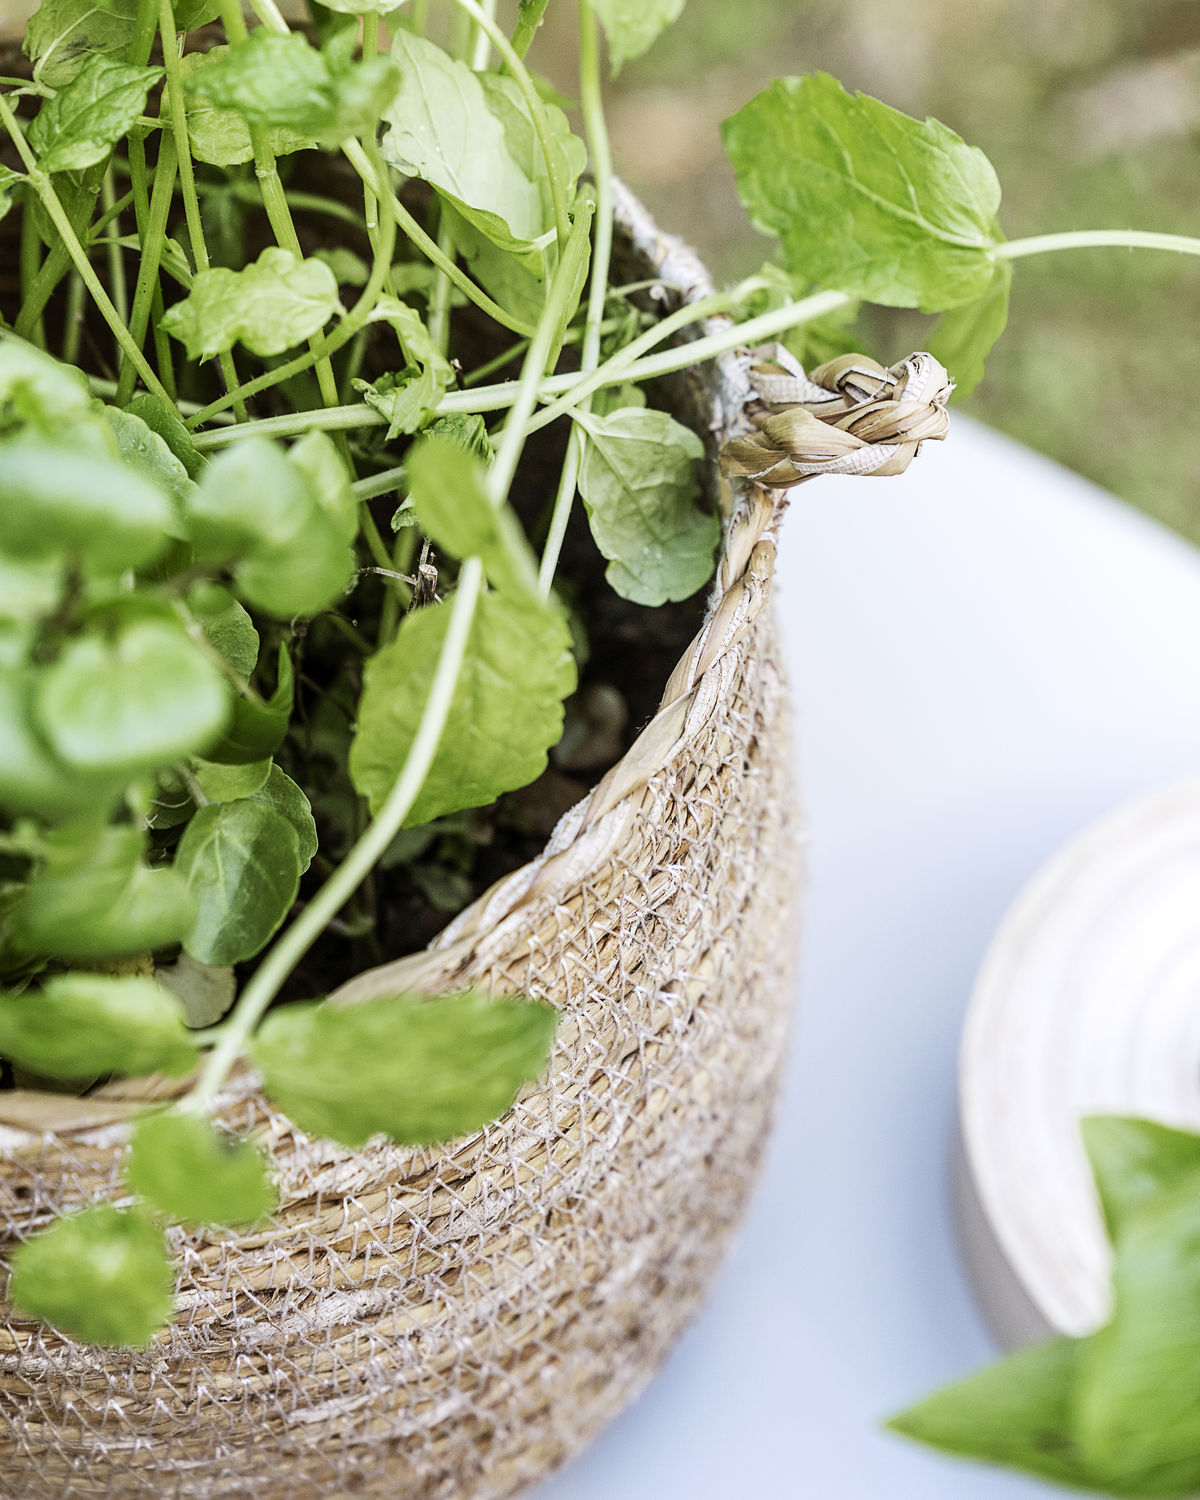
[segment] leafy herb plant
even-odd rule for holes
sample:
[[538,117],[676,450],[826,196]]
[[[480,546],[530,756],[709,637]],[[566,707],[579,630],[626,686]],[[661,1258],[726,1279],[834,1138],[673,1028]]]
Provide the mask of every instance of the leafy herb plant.
[[[721,527],[700,498],[701,439],[648,403],[642,384],[722,352],[787,334],[800,358],[849,348],[846,325],[861,299],[941,314],[932,343],[966,390],[1004,323],[1013,260],[1032,251],[1098,243],[1200,248],[1166,236],[1097,233],[1006,243],[997,225],[1000,189],[986,158],[936,121],[916,122],[823,76],[778,81],[726,123],[726,143],[749,217],[780,242],[781,265],[660,317],[612,277],[613,182],[601,99],[601,37],[617,69],[680,15],[684,0],[579,0],[582,137],[526,60],[548,0],[520,0],[510,33],[492,0],[332,0],[293,31],[271,1],[179,0],[45,0],[24,35],[30,71],[0,81],[0,214],[8,211],[16,297],[0,335],[0,1038],[8,1084],[86,1088],[110,1076],[158,1071],[188,1079],[171,1107],[145,1113],[134,1128],[124,1198],[62,1218],[14,1255],[9,1291],[17,1307],[87,1341],[144,1345],[170,1314],[172,1277],[164,1225],[254,1223],[275,1201],[268,1165],[253,1142],[227,1140],[208,1117],[233,1067],[245,1061],[299,1127],[355,1144],[380,1131],[410,1144],[442,1140],[486,1124],[545,1066],[555,1016],[536,999],[397,995],[350,1008],[312,1000],[269,1008],[325,930],[369,931],[376,869],[406,863],[445,910],[464,900],[456,854],[480,832],[473,811],[537,778],[562,731],[586,637],[559,563],[578,494],[612,590],[641,607],[688,599],[708,582]],[[531,437],[553,424],[566,429],[533,518],[513,502],[530,475]],[[671,339],[718,313],[727,325],[678,345]],[[432,20],[450,23],[450,45],[434,42]]]

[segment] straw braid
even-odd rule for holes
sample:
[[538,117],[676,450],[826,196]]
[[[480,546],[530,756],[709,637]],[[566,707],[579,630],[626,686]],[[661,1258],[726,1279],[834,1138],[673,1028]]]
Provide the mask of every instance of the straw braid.
[[946,403],[954,387],[945,369],[928,353],[916,353],[888,370],[862,354],[843,355],[816,368],[809,377],[785,348],[776,344],[753,355],[748,379],[762,406],[752,415],[758,431],[733,438],[722,450],[722,468],[729,478],[751,480],[764,486],[787,488],[804,479],[823,474],[890,475],[905,471],[923,441],[943,439],[947,430]]

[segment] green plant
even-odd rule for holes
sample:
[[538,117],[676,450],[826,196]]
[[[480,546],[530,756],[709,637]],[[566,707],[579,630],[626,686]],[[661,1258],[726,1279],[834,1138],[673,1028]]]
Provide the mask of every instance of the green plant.
[[[601,99],[600,24],[615,66],[646,49],[683,0],[579,0],[583,142],[524,60],[548,0],[521,0],[511,37],[487,0],[451,0],[459,30],[449,50],[428,39],[420,0],[314,5],[307,32],[291,32],[271,0],[254,0],[252,29],[234,0],[45,0],[25,34],[33,81],[5,80],[0,109],[11,165],[0,167],[0,210],[20,207],[20,306],[0,333],[0,1053],[25,1074],[86,1086],[112,1073],[195,1073],[182,1099],[136,1125],[123,1205],[96,1205],[57,1223],[14,1256],[10,1293],[17,1306],[89,1341],[144,1344],[170,1311],[164,1222],[243,1224],[271,1211],[270,1171],[252,1143],[223,1140],[206,1116],[229,1071],[244,1058],[299,1126],[356,1144],[380,1130],[405,1143],[441,1140],[491,1120],[545,1064],[555,1018],[534,1000],[398,996],[339,1010],[318,1001],[267,1009],[325,929],[369,930],[374,868],[471,834],[468,812],[534,780],[559,736],[579,650],[558,565],[577,491],[614,590],[640,606],[689,598],[709,579],[720,523],[699,501],[698,438],[646,402],[639,383],[786,332],[804,358],[848,348],[845,323],[860,299],[942,313],[934,343],[969,386],[1004,321],[1012,261],[1024,253],[1090,243],[1200,247],[1168,236],[1105,234],[1005,243],[996,224],[1000,190],[987,159],[937,122],[918,123],[823,76],[777,82],[727,123],[726,143],[750,218],[781,241],[783,264],[653,321],[610,275],[613,188]],[[563,416],[571,421],[535,553],[512,499],[529,438]],[[730,326],[674,348],[671,336],[718,312]],[[425,882],[455,905],[454,868],[433,866]],[[476,364],[460,337],[469,324],[486,328]],[[393,32],[389,54],[379,52],[381,15]],[[511,363],[519,378],[487,383]]]

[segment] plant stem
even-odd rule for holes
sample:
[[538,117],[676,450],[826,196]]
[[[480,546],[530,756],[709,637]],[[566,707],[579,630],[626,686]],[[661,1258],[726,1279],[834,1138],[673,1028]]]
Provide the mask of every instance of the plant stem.
[[[487,31],[481,26],[476,29],[470,66],[474,72],[481,72],[487,68],[490,56],[491,44]],[[497,0],[481,0],[481,8],[491,22],[495,23]]]
[[[198,427],[221,412],[236,399],[247,398],[312,366],[319,357],[329,358],[358,333],[367,323],[377,303],[391,266],[395,246],[396,228],[394,220],[389,216],[381,232],[368,282],[354,307],[339,327],[315,343],[310,351],[248,382],[196,412],[188,421],[189,427]],[[363,424],[327,419],[329,412],[343,412],[349,408],[332,405],[321,411],[298,414],[301,425],[289,430],[302,431],[310,426],[337,431]],[[381,190],[386,180],[386,168],[376,150],[366,162]],[[258,423],[243,423],[229,431],[239,435],[249,427],[260,428]]]
[[[683,369],[746,344],[758,343],[844,306],[853,300],[847,293],[820,292],[708,336],[626,364],[623,350],[617,352],[590,377],[568,372],[544,378],[538,389],[538,398],[545,400],[563,395],[570,397],[586,380],[591,390],[628,381],[648,379]],[[346,430],[387,424],[387,419],[364,403],[319,411],[269,418],[198,434],[193,438],[198,450],[217,448],[252,432],[264,436],[290,435],[312,429]],[[501,411],[513,405],[517,385],[511,381],[492,386],[447,393],[438,404],[438,415]],[[701,305],[690,304],[673,319]],[[544,425],[542,413],[530,425]],[[204,418],[203,414],[190,420],[198,425]],[[695,312],[689,322],[707,314]],[[707,315],[720,310],[709,306]],[[731,293],[727,305],[736,304]]]
[[[172,0],[159,0],[160,28],[163,39],[163,55],[177,157],[180,188],[193,263],[198,273],[209,269],[211,264],[206,242],[191,154],[187,123],[182,71],[176,38],[177,34]],[[228,392],[236,391],[239,382],[233,354],[228,351],[219,355],[219,367]],[[245,420],[245,406],[235,395],[231,402],[239,420]]]
[[476,558],[463,563],[453,599],[447,631],[418,728],[403,767],[380,812],[350,850],[343,862],[270,950],[250,980],[222,1028],[222,1035],[182,1107],[198,1113],[205,1109],[246,1047],[258,1022],[293,969],[377,863],[399,831],[428,774],[446,726],[483,582],[482,564]]
[[1080,230],[1053,233],[997,243],[992,249],[992,255],[1002,259],[1015,259],[1040,253],[1081,248],[1114,247],[1164,250],[1200,256],[1200,239],[1178,235],[1136,230]]
[[512,39],[512,46],[517,55],[523,59],[541,22],[548,4],[548,0],[525,0]]
[[[506,312],[449,259],[390,189],[382,197],[396,223],[431,262],[441,271],[476,305],[504,327],[525,337],[533,337],[534,327]],[[348,140],[341,145],[343,153],[364,180],[370,172],[369,159],[358,141]]]
[[[29,297],[31,288],[39,281],[44,265],[41,259],[41,242],[34,213],[25,213],[22,218],[20,246],[20,280],[23,301]],[[46,337],[44,319],[40,313],[26,334],[30,340],[42,349],[46,349]]]
[[[139,348],[143,347],[158,280],[159,267],[165,242],[167,221],[173,197],[177,168],[174,139],[164,133],[154,175],[152,194],[142,244],[132,312],[129,322],[131,335]],[[122,363],[116,396],[117,405],[125,406],[133,393],[136,372],[132,363],[126,360]]]
[[487,476],[488,491],[495,504],[502,504],[511,485],[524,444],[532,428],[531,418],[547,366],[561,347],[561,329],[578,275],[588,252],[593,205],[577,204],[577,215],[551,283],[536,333],[527,352],[495,457]]
[[171,406],[169,395],[133,340],[93,268],[48,175],[40,169],[4,97],[0,94],[0,120],[11,137],[36,192],[61,239],[62,244],[121,348],[133,362],[147,389]]
[[[600,362],[601,330],[607,298],[613,232],[612,159],[604,111],[600,78],[598,29],[592,0],[578,0],[581,99],[597,203],[597,212],[580,372],[585,377],[596,370]],[[583,430],[576,424],[572,429],[559,481],[539,571],[539,588],[544,598],[549,596],[574,501],[585,442]],[[591,408],[591,394],[582,397],[581,408],[585,415]]]

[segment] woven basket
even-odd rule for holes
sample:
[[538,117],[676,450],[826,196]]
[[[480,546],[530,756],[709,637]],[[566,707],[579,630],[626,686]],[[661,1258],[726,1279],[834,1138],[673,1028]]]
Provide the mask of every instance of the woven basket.
[[[222,1094],[217,1114],[229,1128],[265,1139],[273,1150],[285,1206],[265,1233],[174,1233],[182,1271],[175,1323],[144,1352],[111,1352],[78,1345],[0,1306],[0,1493],[25,1496],[375,1496],[476,1500],[512,1495],[579,1451],[645,1385],[704,1298],[747,1200],[770,1121],[786,1027],[799,885],[786,707],[767,595],[779,501],[758,489],[731,522],[704,627],[667,686],[662,708],[623,760],[562,823],[542,856],[483,896],[426,952],[352,979],[336,997],[347,1004],[402,984],[437,990],[474,985],[546,996],[563,1014],[549,1075],[495,1125],[444,1148],[416,1150],[377,1142],[355,1152],[299,1134],[242,1073]],[[0,1256],[63,1208],[120,1193],[126,1120],[133,1107],[127,1086],[61,1102],[53,1131],[42,1130],[47,1097],[0,1093]],[[657,276],[691,299],[709,290],[703,268],[622,192],[619,213],[630,279]],[[737,421],[742,401],[735,360],[679,381],[677,410],[716,446]]]

